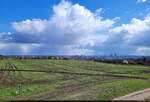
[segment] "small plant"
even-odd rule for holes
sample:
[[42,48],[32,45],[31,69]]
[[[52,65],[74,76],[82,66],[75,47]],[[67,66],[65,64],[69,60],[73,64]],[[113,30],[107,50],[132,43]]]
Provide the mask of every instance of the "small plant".
[[19,91],[17,90],[18,91],[13,92],[15,91],[11,92],[12,97],[13,96],[18,96],[19,95]]

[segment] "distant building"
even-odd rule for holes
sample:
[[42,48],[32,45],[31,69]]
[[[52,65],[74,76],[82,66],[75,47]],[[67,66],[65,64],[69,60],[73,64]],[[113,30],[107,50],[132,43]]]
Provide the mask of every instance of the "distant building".
[[4,59],[5,57],[6,56],[0,55],[0,60]]
[[123,60],[123,64],[129,64],[127,60]]

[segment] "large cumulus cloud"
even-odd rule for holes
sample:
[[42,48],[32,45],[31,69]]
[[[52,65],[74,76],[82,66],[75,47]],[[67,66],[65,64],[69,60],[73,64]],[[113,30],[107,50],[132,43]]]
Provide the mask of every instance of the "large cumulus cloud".
[[116,21],[118,17],[111,19],[105,19],[98,14],[104,9],[100,8],[93,13],[85,7],[78,4],[74,4],[74,5],[67,1],[62,0],[58,5],[53,6],[53,10],[54,14],[47,20],[35,19],[30,20],[30,19],[18,22],[13,22],[12,25],[15,31],[14,33],[4,33],[0,34],[0,54],[22,54],[45,55],[82,55],[80,54],[89,55],[87,54],[94,55],[92,54],[99,55],[103,54],[108,55],[114,53],[121,55],[129,55],[133,54],[144,55],[150,55],[150,17],[149,15],[142,20],[135,18],[132,19],[129,24],[123,24],[120,26],[112,26]]
[[[104,20],[101,19],[103,18],[99,16],[95,16],[95,14],[89,11],[89,10],[78,4],[72,5],[71,3],[64,1],[61,2],[61,3],[56,6],[53,7],[54,13],[54,15],[48,20],[32,19],[34,20],[27,20],[20,22],[16,22],[12,23],[13,26],[16,31],[16,32],[13,37],[13,42],[22,42],[23,39],[24,43],[29,43],[33,42],[36,43],[41,43],[60,44],[64,44],[68,45],[77,43],[81,44],[80,41],[86,38],[87,40],[88,38],[89,37],[94,36],[95,33],[99,31],[104,30],[110,27],[111,27],[114,22],[113,20],[108,20],[110,19]],[[84,43],[88,44],[89,42],[87,41]]]
[[41,46],[36,48],[37,51],[43,51],[45,54],[44,50],[50,53],[52,53],[51,52],[56,54],[60,52],[62,52],[59,54],[74,54],[72,53],[79,54],[85,54],[90,52],[91,54],[92,50],[88,49],[83,46],[94,46],[96,40],[99,40],[99,42],[103,42],[106,37],[106,36],[99,34],[98,36],[97,32],[100,32],[109,28],[114,24],[114,20],[105,19],[105,20],[100,16],[96,15],[101,11],[93,13],[89,10],[85,8],[85,7],[78,4],[73,5],[69,2],[63,0],[63,1],[53,7],[53,11],[54,13],[50,18],[49,20],[34,19],[30,20],[29,19],[19,22],[13,22],[12,25],[15,30],[15,33],[11,34],[6,34],[8,33],[2,34],[0,36],[1,42],[8,43],[16,43],[16,47],[19,44],[26,44],[26,46],[27,47],[21,47],[27,50],[31,44],[38,44]]
[[[144,53],[142,52],[146,52],[150,51],[149,49],[150,45],[150,17],[149,15],[142,20],[134,18],[133,18],[129,24],[123,24],[120,26],[115,27],[111,29],[108,30],[109,35],[108,39],[102,44],[108,47],[110,48],[108,49],[113,49],[112,51],[120,53],[125,55],[130,54],[139,55],[149,55],[149,53]],[[104,48],[106,48],[105,46]]]

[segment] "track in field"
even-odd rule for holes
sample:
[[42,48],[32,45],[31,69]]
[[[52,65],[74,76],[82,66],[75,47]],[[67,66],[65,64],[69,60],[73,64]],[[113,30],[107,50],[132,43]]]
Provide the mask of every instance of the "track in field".
[[8,70],[18,70],[18,69],[15,65],[11,64],[8,60],[6,63],[5,61],[5,66],[1,67],[5,70],[4,71],[0,71],[0,85],[8,86],[12,86],[16,85],[22,81],[24,79],[25,79],[22,74],[22,72],[13,72]]
[[[19,84],[19,83],[26,84],[39,84],[50,83],[54,83],[59,81],[68,80],[72,80],[77,79],[82,77],[97,76],[97,77],[99,76],[103,76],[121,79],[121,78],[128,79],[139,79],[148,80],[148,78],[140,77],[123,76],[119,75],[115,75],[110,73],[111,74],[100,74],[84,73],[78,73],[72,72],[58,71],[46,70],[48,69],[42,70],[21,70],[18,68],[13,64],[8,61],[6,61],[4,67],[0,69],[0,85],[5,86],[15,86]],[[24,77],[22,73],[23,72],[42,72],[54,74],[61,74],[65,76],[60,78],[51,79],[37,80],[32,80],[32,78],[29,79]],[[72,77],[65,77],[66,76],[70,75],[74,76]]]
[[60,78],[51,79],[37,80],[33,80],[32,78],[28,79],[24,77],[23,76],[22,72],[24,71],[25,72],[43,72],[50,73],[50,71],[46,72],[48,71],[31,70],[18,70],[18,68],[13,64],[11,64],[8,60],[6,63],[5,61],[5,66],[3,66],[0,70],[0,87],[1,85],[4,86],[15,86],[19,84],[20,83],[25,84],[23,85],[29,84],[27,85],[32,84],[41,84],[50,83],[54,83],[59,81],[68,80],[73,80],[83,77],[87,77],[85,76],[73,75],[73,77],[68,77],[68,74],[64,74],[64,77]]
[[0,72],[41,72],[50,73],[63,74],[79,75],[82,76],[105,76],[112,77],[123,78],[136,79],[143,79],[147,80],[149,78],[139,77],[125,76],[118,75],[108,74],[96,74],[84,73],[80,73],[68,72],[54,71],[40,70],[25,70],[11,69],[0,69]]

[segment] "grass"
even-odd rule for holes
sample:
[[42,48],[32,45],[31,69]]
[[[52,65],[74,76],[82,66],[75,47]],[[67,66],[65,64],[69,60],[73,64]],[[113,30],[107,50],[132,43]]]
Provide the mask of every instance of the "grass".
[[[132,79],[124,79],[112,77],[104,76],[89,76],[65,74],[60,74],[40,72],[9,72],[9,74],[5,72],[3,77],[1,77],[0,82],[0,100],[9,99],[7,100],[18,99],[24,100],[27,99],[40,99],[44,100],[55,99],[61,100],[59,99],[68,99],[91,100],[107,100],[112,99],[116,97],[121,96],[134,91],[149,87],[150,85],[150,81],[148,80]],[[150,78],[150,73],[147,72],[150,70],[150,66],[130,65],[123,65],[109,64],[90,61],[78,60],[23,60],[14,60],[10,59],[8,60],[0,60],[0,68],[4,68],[6,63],[8,62],[13,65],[14,65],[19,69],[30,70],[28,69],[37,70],[59,71],[68,72],[82,73],[97,74],[107,74],[127,76],[134,76],[139,77]],[[23,90],[21,95],[15,92],[18,90],[18,83],[22,83],[23,87],[22,91]],[[5,81],[7,82],[5,86],[4,80]],[[12,84],[15,83],[17,84]]]
[[45,92],[46,90],[50,90],[51,92],[54,88],[58,87],[57,84],[45,84],[43,85],[30,85],[22,86],[22,91],[20,96],[18,90],[19,90],[18,87],[13,87],[9,88],[1,89],[1,93],[2,93],[4,94],[0,94],[0,96],[2,100],[11,99],[11,100],[16,98],[13,98],[18,96],[21,97],[27,94],[33,94],[39,92]]
[[148,81],[142,80],[132,79],[128,79],[130,80],[122,80],[111,82],[105,83],[101,85],[101,84],[94,87],[93,89],[97,90],[98,89],[104,89],[100,91],[102,91],[101,94],[98,95],[98,98],[103,100],[107,100],[112,99],[116,97],[122,96],[129,93],[139,90],[146,88],[148,88],[150,85],[150,83]]

